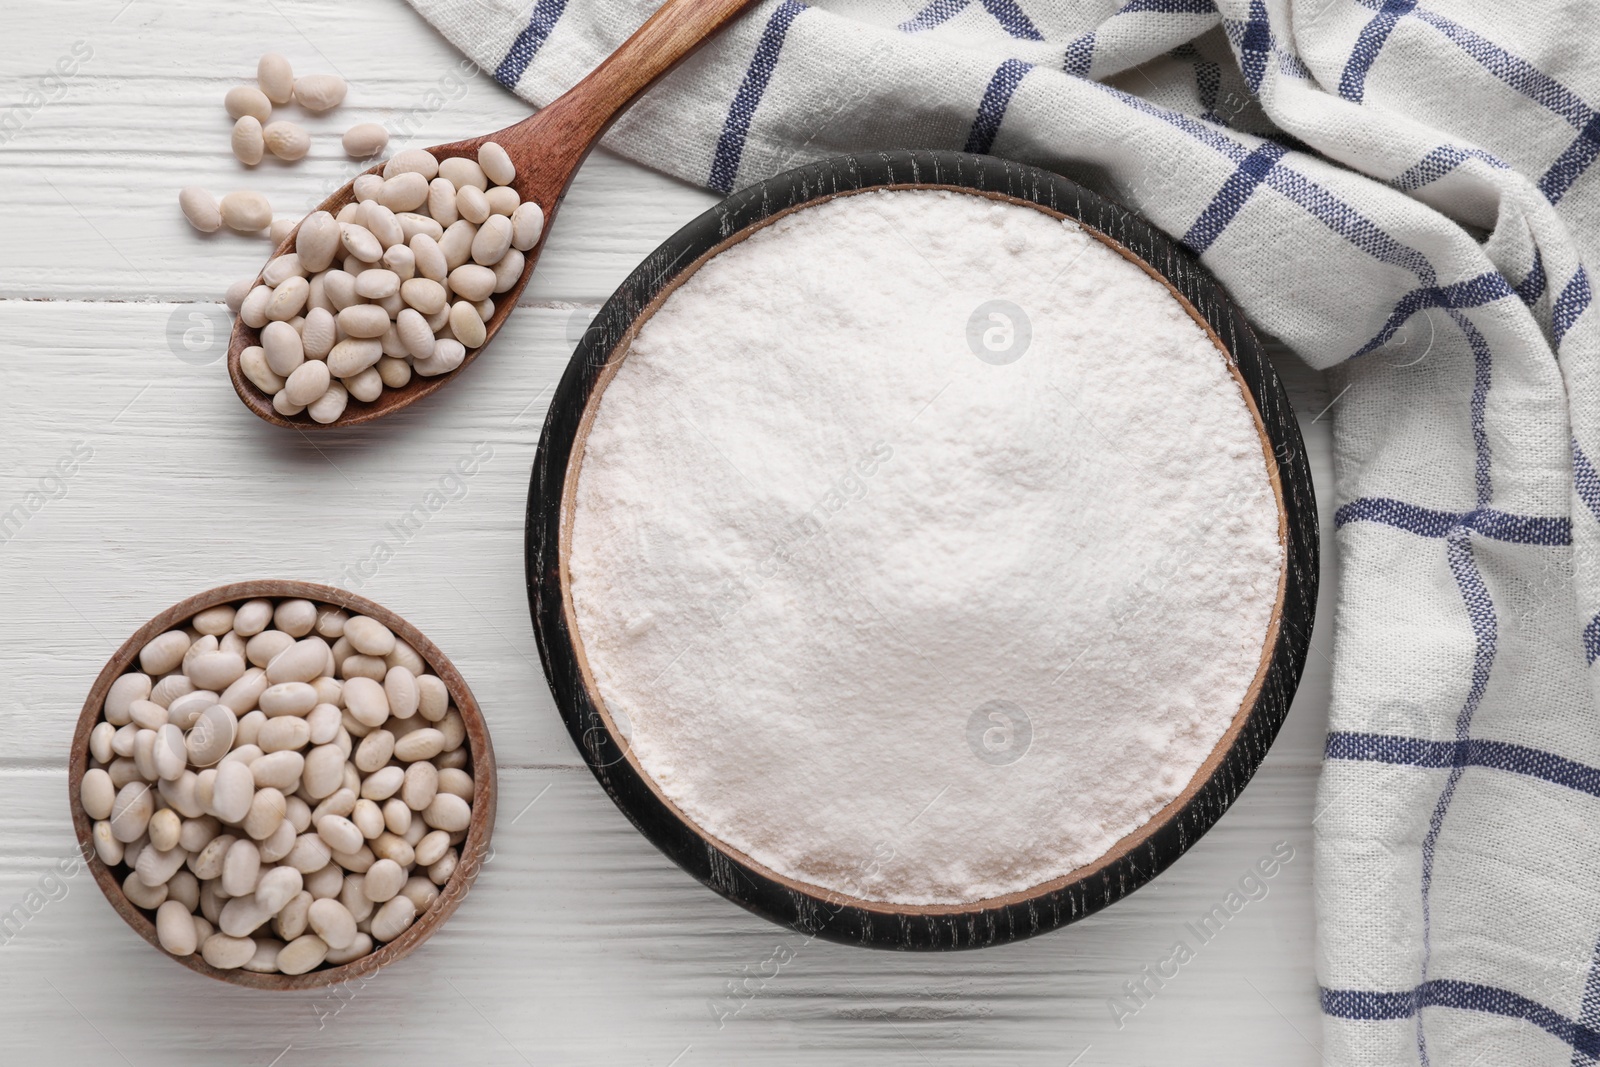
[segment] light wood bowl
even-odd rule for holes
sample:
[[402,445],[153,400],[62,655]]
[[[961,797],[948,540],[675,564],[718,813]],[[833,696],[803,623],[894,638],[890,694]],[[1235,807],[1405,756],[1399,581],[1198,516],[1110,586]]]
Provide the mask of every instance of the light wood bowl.
[[[280,580],[255,580],[221,586],[185,599],[157,615],[128,638],[103,667],[89,693],[74,732],[69,760],[69,802],[80,848],[91,873],[115,911],[163,956],[206,976],[235,985],[267,990],[299,990],[323,987],[370,976],[410,954],[438,930],[461,903],[487,857],[496,808],[496,765],[486,723],[468,685],[443,652],[405,619],[374,602],[344,590],[308,582]],[[217,969],[204,962],[198,951],[187,957],[175,957],[160,947],[152,913],[136,906],[122,894],[121,881],[128,871],[124,864],[111,869],[96,855],[92,841],[92,823],[80,801],[81,780],[89,764],[88,735],[101,718],[105,697],[113,681],[135,664],[142,647],[156,635],[181,625],[206,608],[257,598],[302,598],[377,619],[413,648],[444,683],[465,724],[474,784],[471,822],[460,848],[459,864],[433,904],[399,937],[358,960],[297,975]]]
[[[871,947],[919,950],[981,947],[1015,941],[1080,920],[1133,892],[1178,859],[1220,818],[1258,768],[1288,711],[1307,655],[1317,596],[1319,539],[1312,482],[1294,412],[1252,329],[1222,287],[1191,254],[1138,215],[1058,174],[996,158],[949,151],[892,151],[827,159],[786,172],[738,192],[680,230],[647,258],[606,303],[581,341],[552,399],[533,470],[526,527],[526,564],[531,613],[548,680],[568,729],[598,780],[632,822],[661,850],[715,891],[757,914],[811,936]],[[1278,502],[1281,557],[1278,592],[1255,678],[1223,736],[1180,794],[1098,860],[1026,890],[970,903],[922,906],[893,904],[845,894],[783,876],[703,830],[661,791],[626,743],[597,689],[575,622],[567,570],[576,487],[586,438],[603,395],[642,324],[706,261],[784,215],[841,196],[887,188],[951,190],[1035,208],[1056,218],[1069,219],[1164,285],[1212,340],[1255,417],[1269,479]]]

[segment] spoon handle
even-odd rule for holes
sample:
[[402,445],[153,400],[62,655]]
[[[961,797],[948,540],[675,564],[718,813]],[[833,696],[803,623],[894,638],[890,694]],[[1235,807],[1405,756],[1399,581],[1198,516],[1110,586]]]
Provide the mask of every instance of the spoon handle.
[[751,4],[754,0],[667,0],[626,41],[568,91],[533,116],[497,135],[514,160],[519,150],[537,152],[547,157],[552,150],[572,152],[574,167],[611,124],[639,96]]

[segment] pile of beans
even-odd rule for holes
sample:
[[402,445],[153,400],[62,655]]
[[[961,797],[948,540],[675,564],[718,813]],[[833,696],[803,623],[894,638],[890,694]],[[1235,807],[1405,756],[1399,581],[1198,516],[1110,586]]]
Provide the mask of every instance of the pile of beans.
[[99,857],[118,875],[127,900],[152,913],[160,945],[173,955],[199,954],[212,967],[293,975],[354,961],[404,933],[436,901],[461,859],[475,794],[464,719],[417,652],[378,621],[304,599],[255,600],[203,610],[184,627],[155,636],[139,653],[138,667],[113,682],[89,741],[91,759],[79,792]]
[[451,372],[486,339],[486,323],[496,311],[494,297],[515,287],[523,271],[526,253],[538,242],[545,220],[539,204],[522,201],[510,185],[517,172],[502,146],[486,141],[476,158],[437,159],[425,150],[402,151],[390,159],[380,174],[364,174],[354,182],[355,200],[336,215],[315,211],[300,224],[293,251],[271,259],[259,285],[245,279],[229,289],[228,304],[248,326],[261,330],[261,345],[245,348],[240,359],[243,372],[285,418],[305,412],[318,423],[335,422],[351,399],[371,403],[387,388],[401,388],[417,375],[432,376]]

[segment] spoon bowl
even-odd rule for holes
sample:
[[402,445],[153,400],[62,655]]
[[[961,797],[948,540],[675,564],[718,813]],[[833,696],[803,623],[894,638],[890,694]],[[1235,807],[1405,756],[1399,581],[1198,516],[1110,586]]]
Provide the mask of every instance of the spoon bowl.
[[[494,314],[485,322],[485,342],[468,350],[458,368],[434,377],[415,375],[401,388],[387,388],[372,402],[352,401],[336,421],[320,424],[305,412],[285,417],[273,407],[272,399],[244,375],[240,360],[245,349],[260,344],[260,330],[237,319],[231,335],[227,360],[229,376],[242,403],[265,422],[296,429],[349,426],[368,422],[405,408],[454,381],[490,343],[509,316],[530,279],[562,199],[581,164],[610,125],[649,88],[739,14],[753,0],[668,0],[621,46],[567,92],[530,117],[497,132],[427,148],[434,158],[475,157],[483,144],[492,140],[505,149],[517,170],[511,185],[523,202],[537,203],[544,213],[544,225],[536,244],[526,252],[521,276],[509,290],[496,294]],[[336,214],[355,199],[353,178],[315,209]],[[294,250],[300,227],[298,223],[268,260]],[[356,177],[383,172],[384,162]],[[253,284],[263,284],[259,272]]]

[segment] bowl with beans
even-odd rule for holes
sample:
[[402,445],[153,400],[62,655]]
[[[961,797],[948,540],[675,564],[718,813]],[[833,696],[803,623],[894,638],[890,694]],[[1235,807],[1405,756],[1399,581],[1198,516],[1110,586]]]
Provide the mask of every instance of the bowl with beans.
[[122,644],[97,677],[76,726],[69,765],[70,801],[76,832],[92,873],[115,910],[148,942],[193,970],[230,983],[265,989],[305,989],[372,974],[414,951],[458,908],[487,856],[495,809],[495,763],[486,723],[464,679],[436,645],[394,612],[344,590],[300,581],[254,581],[223,586],[184,600],[149,621]]

